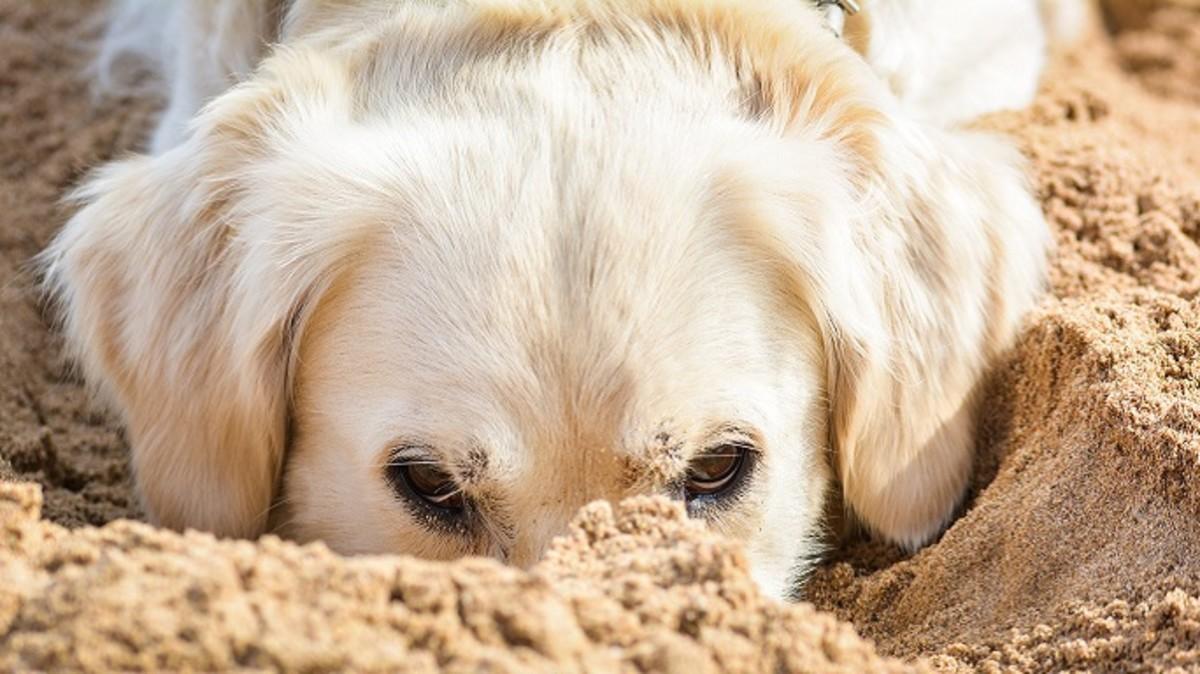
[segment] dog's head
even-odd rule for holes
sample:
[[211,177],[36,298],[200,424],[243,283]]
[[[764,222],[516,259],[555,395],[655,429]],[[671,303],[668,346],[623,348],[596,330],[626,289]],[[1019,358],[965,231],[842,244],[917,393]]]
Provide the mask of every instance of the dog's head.
[[490,554],[530,563],[578,507],[593,499],[655,492],[677,497],[723,532],[744,540],[758,579],[780,595],[818,547],[823,500],[835,475],[853,512],[888,538],[914,545],[937,533],[959,497],[969,464],[971,391],[986,360],[1002,347],[1040,280],[1041,224],[1006,149],[968,135],[938,136],[906,120],[853,54],[825,33],[810,13],[780,6],[769,17],[717,0],[706,3],[649,3],[650,18],[545,8],[527,15],[487,1],[469,9],[411,9],[352,39],[320,31],[271,57],[259,74],[209,105],[184,144],[157,157],[139,157],[112,165],[83,188],[81,209],[48,252],[49,276],[65,308],[65,328],[87,372],[113,400],[127,422],[140,493],[155,521],[250,536],[271,528],[350,552],[403,552],[432,557]]

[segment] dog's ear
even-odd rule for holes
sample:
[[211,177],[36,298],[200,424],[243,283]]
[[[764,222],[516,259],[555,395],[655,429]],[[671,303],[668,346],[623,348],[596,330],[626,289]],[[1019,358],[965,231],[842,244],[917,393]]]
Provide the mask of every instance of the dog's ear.
[[812,21],[798,21],[782,33],[777,26],[760,26],[767,39],[738,43],[732,53],[747,54],[746,117],[781,130],[786,145],[739,163],[739,171],[757,175],[758,204],[772,203],[777,211],[764,219],[768,238],[754,244],[784,274],[785,301],[801,310],[797,314],[823,337],[826,364],[830,446],[846,504],[874,532],[912,548],[939,533],[963,495],[972,462],[977,388],[985,368],[1011,343],[1022,315],[1031,307],[1043,283],[1049,236],[1042,214],[1028,189],[1023,159],[1006,141],[964,129],[944,130],[915,118],[859,57]]
[[817,295],[827,350],[831,445],[846,504],[870,529],[913,549],[941,531],[963,494],[972,464],[979,383],[987,367],[1011,342],[1023,313],[1031,307],[1042,285],[1049,237],[1043,218],[1028,189],[1022,157],[1004,141],[977,133],[916,128],[893,134],[880,132],[876,156],[866,169],[843,258],[825,272],[823,295]]
[[140,495],[152,521],[175,528],[192,527],[229,535],[254,536],[263,530],[283,447],[286,421],[285,356],[290,306],[260,307],[266,313],[251,318],[237,306],[253,291],[240,277],[245,252],[240,250],[230,201],[237,197],[219,184],[205,159],[186,155],[196,147],[192,144],[158,157],[137,157],[108,166],[76,195],[85,204],[65,227],[48,252],[48,280],[62,305],[65,333],[88,379],[113,401],[126,423]]
[[[1040,210],[1028,190],[1022,157],[1004,141],[982,134],[924,128],[880,114],[853,131],[854,146],[814,134],[791,138],[795,146],[749,161],[752,189],[770,194],[753,202],[775,204],[776,213],[756,215],[770,238],[757,244],[764,260],[784,272],[786,299],[821,336],[825,352],[830,448],[846,506],[871,530],[910,548],[919,546],[941,531],[962,496],[972,464],[978,386],[987,366],[1011,343],[1022,315],[1031,307],[1042,286],[1049,236]],[[781,156],[804,158],[783,168]]]
[[107,166],[75,194],[81,206],[43,256],[48,287],[60,306],[67,340],[85,375],[120,412],[127,430],[139,492],[151,520],[173,528],[193,527],[225,535],[252,536],[264,531],[286,441],[291,345],[305,313],[331,274],[329,248],[306,240],[296,216],[281,224],[263,192],[279,191],[278,200],[302,199],[305,193],[254,174],[250,163],[262,158],[269,134],[264,117],[283,94],[266,86],[258,90],[248,86],[223,96],[200,118],[190,139],[165,154],[130,158]]

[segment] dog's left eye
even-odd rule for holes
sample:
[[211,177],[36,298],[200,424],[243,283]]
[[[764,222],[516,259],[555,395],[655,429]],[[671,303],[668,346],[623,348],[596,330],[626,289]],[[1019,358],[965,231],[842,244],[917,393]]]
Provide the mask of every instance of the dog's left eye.
[[417,459],[396,461],[388,466],[387,479],[397,491],[429,508],[439,511],[444,514],[458,514],[465,508],[465,498],[461,489],[450,475],[435,463],[428,460]]
[[686,495],[689,500],[701,497],[719,495],[728,491],[738,484],[743,473],[750,462],[750,449],[746,446],[734,444],[724,444],[693,458],[689,466],[685,487]]

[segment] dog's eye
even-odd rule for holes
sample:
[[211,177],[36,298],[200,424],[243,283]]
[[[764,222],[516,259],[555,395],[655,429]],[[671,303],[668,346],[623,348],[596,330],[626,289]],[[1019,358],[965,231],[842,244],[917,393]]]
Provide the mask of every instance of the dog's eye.
[[418,499],[427,505],[444,511],[459,512],[465,507],[465,499],[461,489],[449,474],[440,468],[436,463],[426,460],[398,461],[389,467],[389,481],[396,487],[403,487],[411,497]]
[[746,446],[734,444],[723,444],[694,458],[690,463],[685,486],[686,496],[690,500],[700,497],[715,496],[726,492],[739,483],[739,479],[750,461],[750,449]]

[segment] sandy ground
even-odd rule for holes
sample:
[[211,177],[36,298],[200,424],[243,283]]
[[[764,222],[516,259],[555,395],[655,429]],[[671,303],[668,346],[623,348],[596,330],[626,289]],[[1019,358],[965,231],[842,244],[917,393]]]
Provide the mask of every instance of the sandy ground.
[[1107,28],[1056,60],[1037,103],[1029,110],[998,115],[981,124],[1013,135],[1033,161],[1035,183],[1057,237],[1051,291],[987,386],[974,488],[960,518],[937,543],[910,557],[869,541],[848,542],[808,585],[808,603],[786,607],[762,600],[749,581],[741,553],[659,501],[641,501],[585,511],[548,560],[528,573],[480,559],[439,565],[398,558],[343,559],[318,546],[218,541],[195,533],[182,536],[121,519],[140,516],[130,491],[124,440],[115,424],[94,409],[63,363],[26,265],[65,219],[56,200],[89,166],[138,146],[155,104],[146,100],[92,101],[80,76],[93,2],[0,0],[0,475],[0,564],[0,668],[244,668],[547,671],[804,671],[842,669],[1200,671],[1200,115],[1200,7],[1192,0],[1113,0]]

